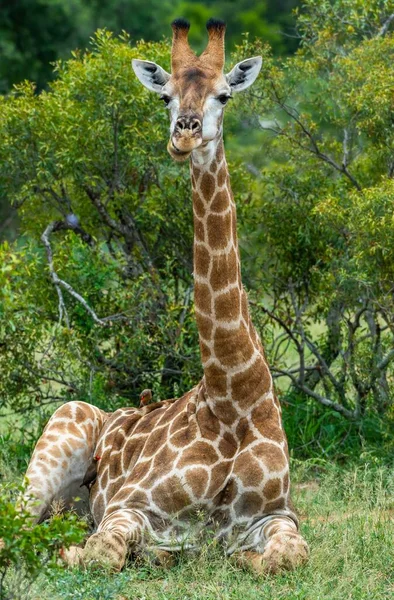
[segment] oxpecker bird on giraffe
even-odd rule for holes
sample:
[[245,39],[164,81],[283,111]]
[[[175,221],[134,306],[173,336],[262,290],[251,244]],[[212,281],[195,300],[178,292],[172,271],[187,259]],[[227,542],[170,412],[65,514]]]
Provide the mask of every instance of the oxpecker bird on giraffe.
[[[69,565],[108,565],[114,570],[121,570],[129,555],[148,549],[169,565],[169,554],[185,548],[199,550],[207,528],[238,563],[260,574],[294,568],[308,560],[308,546],[299,531],[299,522],[290,498],[289,461],[287,442],[281,419],[281,410],[261,341],[251,319],[246,292],[242,283],[236,221],[236,211],[223,144],[223,117],[225,105],[232,96],[253,84],[261,68],[261,57],[246,58],[224,74],[224,22],[212,19],[207,22],[208,45],[199,57],[188,44],[189,23],[182,19],[173,21],[171,73],[151,61],[133,60],[133,70],[142,84],[161,98],[168,109],[170,117],[169,153],[175,161],[190,160],[194,231],[194,298],[203,372],[202,380],[181,398],[151,403],[150,390],[144,390],[139,407],[120,409],[110,414],[83,402],[71,402],[60,407],[51,418],[35,448],[27,473],[32,512],[38,521],[45,517],[52,501],[60,497],[67,501],[83,484],[89,491],[90,509],[96,529],[83,548],[74,547],[62,553]],[[194,519],[197,513],[205,519]]]

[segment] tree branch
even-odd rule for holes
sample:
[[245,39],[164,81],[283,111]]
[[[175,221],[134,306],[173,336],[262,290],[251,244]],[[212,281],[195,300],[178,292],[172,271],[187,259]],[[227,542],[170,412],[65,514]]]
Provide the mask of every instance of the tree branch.
[[387,368],[390,363],[394,358],[394,349],[393,349],[387,353],[385,357],[377,364],[377,369],[381,371]]
[[105,223],[112,229],[116,231],[125,237],[130,237],[130,231],[128,227],[117,221],[111,217],[103,204],[100,199],[99,195],[90,188],[88,186],[84,186],[83,188],[88,197],[94,205]]
[[392,13],[387,19],[382,26],[378,33],[376,37],[384,37],[388,31],[392,22],[394,21],[394,13]]
[[333,158],[321,151],[317,142],[313,135],[300,119],[297,113],[296,109],[289,107],[280,97],[273,82],[270,83],[273,90],[276,104],[292,119],[298,124],[304,134],[311,144],[311,148],[302,144],[292,136],[286,133],[283,128],[275,132],[279,135],[282,135],[295,143],[298,147],[311,153],[321,160],[332,166],[336,170],[346,176],[359,191],[363,191],[359,183],[349,171],[345,162],[340,165]]
[[290,378],[292,382],[298,389],[302,391],[309,396],[313,398],[323,405],[332,409],[349,419],[356,419],[358,415],[356,410],[352,411],[347,409],[343,406],[316,392],[303,383],[290,372],[282,369],[275,368],[273,370],[286,376]]
[[119,315],[114,315],[103,318],[99,318],[93,309],[88,304],[84,298],[69,284],[58,276],[54,268],[52,248],[49,239],[50,235],[55,231],[62,229],[69,229],[68,225],[64,226],[64,222],[52,221],[47,227],[41,237],[41,239],[46,248],[48,264],[51,278],[58,294],[59,304],[59,325],[64,317],[68,328],[70,328],[70,322],[62,291],[62,287],[64,289],[80,303],[91,316],[96,323],[105,326],[110,325],[110,320],[119,320],[119,318],[124,318]]

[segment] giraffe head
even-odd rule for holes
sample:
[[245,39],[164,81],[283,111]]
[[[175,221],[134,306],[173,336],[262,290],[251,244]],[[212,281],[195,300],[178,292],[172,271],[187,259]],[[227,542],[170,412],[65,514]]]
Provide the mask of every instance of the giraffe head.
[[178,161],[186,160],[194,150],[207,145],[221,136],[224,107],[233,94],[249,87],[255,80],[260,70],[262,61],[261,57],[255,57],[244,60],[236,65],[228,74],[224,74],[224,44],[225,24],[221,21],[212,18],[206,23],[209,38],[206,50],[198,57],[189,46],[188,39],[189,23],[183,19],[177,19],[172,23],[173,35],[171,62],[172,70],[171,74],[155,63],[143,60],[133,60],[132,64],[136,75],[143,85],[160,96],[170,113],[170,137],[167,148],[172,158]]

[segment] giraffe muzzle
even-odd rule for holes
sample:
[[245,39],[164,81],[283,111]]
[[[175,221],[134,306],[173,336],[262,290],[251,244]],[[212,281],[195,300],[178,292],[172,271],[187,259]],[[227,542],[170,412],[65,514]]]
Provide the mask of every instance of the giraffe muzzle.
[[184,161],[188,159],[190,155],[192,150],[184,151],[181,150],[176,147],[173,143],[172,139],[171,138],[168,142],[167,147],[167,151],[168,151],[170,155],[175,161],[180,162]]
[[169,141],[167,145],[167,149],[169,153],[173,159],[180,162],[188,159],[192,151],[202,145],[202,137],[196,138],[190,138],[178,137],[172,136]]
[[172,135],[167,147],[170,154],[175,160],[179,161],[186,160],[194,149],[198,148],[202,143],[202,122],[196,115],[183,115],[177,119]]

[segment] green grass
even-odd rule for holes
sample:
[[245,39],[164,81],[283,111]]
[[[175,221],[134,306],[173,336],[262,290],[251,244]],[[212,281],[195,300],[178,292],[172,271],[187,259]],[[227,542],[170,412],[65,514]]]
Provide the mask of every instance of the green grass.
[[302,531],[310,546],[311,555],[309,564],[295,572],[281,575],[258,578],[237,568],[213,543],[205,546],[197,557],[181,557],[177,565],[167,571],[145,563],[132,566],[116,575],[80,570],[62,570],[49,579],[39,579],[30,593],[29,600],[252,600],[260,599],[273,600],[388,600],[394,597],[394,575],[393,571],[394,549],[394,474],[389,467],[371,463],[341,467],[320,460],[293,464],[293,497],[301,518]]

